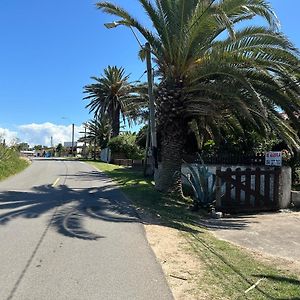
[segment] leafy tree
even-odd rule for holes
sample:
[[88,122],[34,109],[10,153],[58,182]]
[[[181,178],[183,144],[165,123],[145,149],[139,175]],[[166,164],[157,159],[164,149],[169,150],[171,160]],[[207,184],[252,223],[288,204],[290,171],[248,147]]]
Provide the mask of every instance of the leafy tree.
[[29,146],[28,143],[21,142],[23,143],[18,143],[16,146],[15,144],[15,148],[19,151],[27,151],[29,150]]
[[56,152],[57,152],[59,156],[61,156],[63,151],[64,151],[64,148],[62,144],[60,143],[59,143],[56,148]]
[[113,154],[122,154],[128,159],[142,159],[144,154],[142,150],[140,148],[136,143],[137,136],[134,134],[130,133],[126,133],[113,138],[109,141],[108,146],[111,150]]
[[94,113],[95,117],[101,119],[105,118],[109,120],[112,128],[112,137],[118,136],[120,132],[120,119],[122,116],[124,123],[127,117],[131,118],[135,116],[134,112],[136,111],[136,105],[134,105],[136,100],[140,99],[138,91],[132,84],[128,82],[129,78],[129,75],[125,75],[125,70],[122,68],[108,66],[104,71],[104,75],[100,78],[96,77],[91,78],[96,82],[84,87],[84,93],[89,95],[83,98],[90,101],[86,107],[92,112]]
[[[138,0],[154,26],[147,29],[134,17],[120,7],[108,2],[97,3],[98,8],[119,18],[118,24],[137,29],[150,44],[161,80],[158,90],[158,97],[156,101],[158,128],[161,138],[162,171],[156,185],[160,190],[181,189],[181,178],[173,174],[180,174],[181,164],[187,130],[190,123],[205,118],[209,127],[219,130],[221,125],[232,129],[251,124],[258,131],[271,128],[294,147],[299,148],[299,141],[295,132],[280,116],[279,109],[284,110],[293,122],[297,122],[293,112],[300,109],[300,88],[298,82],[300,72],[298,51],[293,45],[278,29],[278,20],[269,3],[264,0],[223,0],[219,1],[197,0]],[[242,26],[244,21],[248,21],[259,16],[267,21],[267,26]]]
[[46,148],[46,146],[40,145],[36,145],[32,148],[34,148],[34,150],[42,150],[42,149]]

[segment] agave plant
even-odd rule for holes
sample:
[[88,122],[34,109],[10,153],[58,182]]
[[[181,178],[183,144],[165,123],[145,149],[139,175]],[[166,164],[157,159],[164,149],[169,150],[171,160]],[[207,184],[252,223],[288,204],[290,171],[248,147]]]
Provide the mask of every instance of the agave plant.
[[180,173],[189,183],[193,191],[194,209],[198,209],[201,207],[208,208],[212,207],[215,199],[216,175],[210,172],[208,168],[200,158],[200,163],[193,165],[187,165],[189,172],[185,173]]

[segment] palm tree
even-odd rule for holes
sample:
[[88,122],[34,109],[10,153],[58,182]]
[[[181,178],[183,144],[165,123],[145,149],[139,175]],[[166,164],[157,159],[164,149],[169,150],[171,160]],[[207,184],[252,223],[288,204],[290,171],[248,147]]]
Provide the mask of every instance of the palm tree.
[[104,75],[100,78],[96,77],[92,77],[95,83],[88,85],[84,87],[84,93],[89,94],[83,99],[91,101],[86,107],[92,112],[96,118],[108,118],[112,127],[112,137],[118,136],[120,131],[120,118],[122,117],[125,123],[126,116],[133,117],[129,110],[135,106],[133,104],[139,96],[132,84],[128,82],[129,78],[129,75],[125,75],[125,70],[122,68],[108,66],[104,71]]
[[[158,71],[161,78],[156,104],[158,128],[161,138],[162,170],[157,184],[158,190],[181,189],[180,176],[173,176],[180,173],[183,150],[188,124],[192,121],[204,117],[210,118],[217,127],[221,111],[234,116],[235,120],[242,123],[249,122],[258,128],[266,124],[290,141],[293,146],[299,148],[299,144],[293,131],[280,116],[279,111],[283,110],[296,122],[293,112],[300,107],[299,66],[299,52],[293,45],[279,30],[278,20],[269,3],[265,0],[152,0],[137,0],[153,24],[150,30],[146,28],[125,10],[109,2],[99,2],[96,7],[119,18],[118,24],[137,29],[144,38],[150,43],[153,55],[158,66]],[[267,21],[265,26],[243,26],[243,22],[251,20],[258,15]]]
[[85,123],[86,132],[80,132],[86,134],[81,138],[78,141],[83,142],[88,144],[93,147],[93,157],[95,161],[96,159],[97,148],[106,148],[111,135],[111,127],[107,120],[108,119],[102,119],[96,118],[94,119],[89,121]]

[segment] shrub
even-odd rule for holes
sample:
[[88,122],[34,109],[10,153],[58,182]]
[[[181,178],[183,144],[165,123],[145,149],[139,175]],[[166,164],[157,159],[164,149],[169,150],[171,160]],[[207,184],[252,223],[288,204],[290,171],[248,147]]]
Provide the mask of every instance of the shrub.
[[1,145],[0,146],[0,180],[5,178],[11,175],[18,173],[18,172],[23,170],[27,165],[28,167],[28,162],[25,160],[20,158],[18,152],[15,150],[11,148],[5,147]]
[[142,159],[144,154],[143,155],[143,150],[141,150],[139,146],[136,143],[136,135],[130,133],[126,133],[113,138],[112,138],[108,144],[108,146],[111,150],[113,154],[116,153],[120,153],[124,154],[127,159]]

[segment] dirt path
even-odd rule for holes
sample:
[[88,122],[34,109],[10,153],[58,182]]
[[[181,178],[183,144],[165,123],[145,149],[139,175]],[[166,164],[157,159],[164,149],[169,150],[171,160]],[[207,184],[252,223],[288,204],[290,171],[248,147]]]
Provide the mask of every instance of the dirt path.
[[161,264],[171,289],[176,300],[186,300],[190,299],[201,300],[207,299],[206,294],[204,293],[199,294],[199,290],[197,287],[199,279],[202,277],[204,268],[202,267],[201,262],[196,256],[191,254],[186,248],[187,246],[187,242],[179,230],[159,225],[145,225],[145,228],[148,240],[157,258]]

